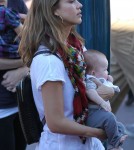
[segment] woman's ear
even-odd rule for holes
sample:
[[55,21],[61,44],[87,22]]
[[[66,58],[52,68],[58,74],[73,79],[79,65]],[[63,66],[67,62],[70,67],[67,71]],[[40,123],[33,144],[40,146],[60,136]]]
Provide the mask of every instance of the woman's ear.
[[59,16],[58,11],[59,10],[55,10],[54,13],[55,16]]
[[95,76],[95,71],[93,69],[91,72],[91,75]]

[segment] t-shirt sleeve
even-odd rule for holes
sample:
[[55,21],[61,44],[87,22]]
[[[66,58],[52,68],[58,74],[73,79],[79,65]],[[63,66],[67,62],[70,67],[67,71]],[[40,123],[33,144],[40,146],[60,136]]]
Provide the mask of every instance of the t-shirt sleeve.
[[97,87],[97,86],[90,78],[86,80],[86,89],[96,89]]
[[14,29],[15,28],[17,28],[20,24],[20,19],[19,14],[15,11],[11,9],[6,9],[5,17],[6,25]]
[[65,80],[65,70],[64,66],[62,62],[59,58],[54,55],[48,55],[50,56],[42,55],[38,55],[38,57],[37,55],[33,61],[34,67],[34,71],[36,83],[36,87],[39,91],[41,88],[41,87],[45,82],[50,81],[62,81],[64,84]]

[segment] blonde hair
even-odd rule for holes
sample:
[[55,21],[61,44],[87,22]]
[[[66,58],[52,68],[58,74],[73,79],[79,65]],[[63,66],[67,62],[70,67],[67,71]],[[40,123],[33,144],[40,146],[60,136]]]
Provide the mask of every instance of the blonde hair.
[[103,53],[97,50],[90,49],[92,50],[86,50],[88,51],[84,52],[84,55],[85,61],[87,65],[87,71],[90,72],[94,69],[95,69],[95,66],[96,68],[99,63],[100,57],[106,57]]
[[[61,0],[33,0],[27,17],[25,21],[22,33],[22,37],[20,42],[19,49],[20,54],[25,64],[26,64],[29,66],[30,66],[34,53],[36,52],[40,44],[44,44],[53,52],[55,52],[59,46],[67,53],[67,47],[64,42],[65,42],[64,39],[62,29],[64,29],[64,25],[62,22],[61,18],[57,16],[54,14],[55,10],[59,7],[59,1]],[[75,30],[75,27],[73,27],[71,31],[82,43],[82,39],[83,40]]]

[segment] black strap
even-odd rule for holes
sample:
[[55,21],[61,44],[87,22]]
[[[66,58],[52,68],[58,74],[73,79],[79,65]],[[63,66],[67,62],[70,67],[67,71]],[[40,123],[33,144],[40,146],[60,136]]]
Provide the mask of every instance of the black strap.
[[56,53],[51,53],[53,52],[46,50],[48,51],[37,51],[34,55],[34,57],[41,54],[50,54],[54,55],[60,59],[61,61],[61,57]]

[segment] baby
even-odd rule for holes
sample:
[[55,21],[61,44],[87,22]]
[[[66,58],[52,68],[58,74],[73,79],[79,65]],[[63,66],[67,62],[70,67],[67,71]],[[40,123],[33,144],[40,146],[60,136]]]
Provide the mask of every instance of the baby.
[[113,85],[113,79],[111,75],[108,75],[108,70],[107,72],[108,66],[108,62],[105,55],[102,53],[96,50],[89,50],[85,52],[84,51],[84,56],[86,64],[87,64],[86,77],[86,82],[87,96],[89,100],[89,115],[87,121],[87,125],[93,127],[101,128],[104,129],[107,135],[108,139],[108,150],[122,150],[121,146],[126,138],[127,136],[125,133],[125,128],[122,123],[117,122],[115,117],[113,113],[111,111],[111,106],[109,101],[107,100],[105,100],[99,96],[96,90],[97,89],[96,80],[98,80],[103,84],[105,85],[113,88],[115,92],[120,92],[120,90],[118,86]]

